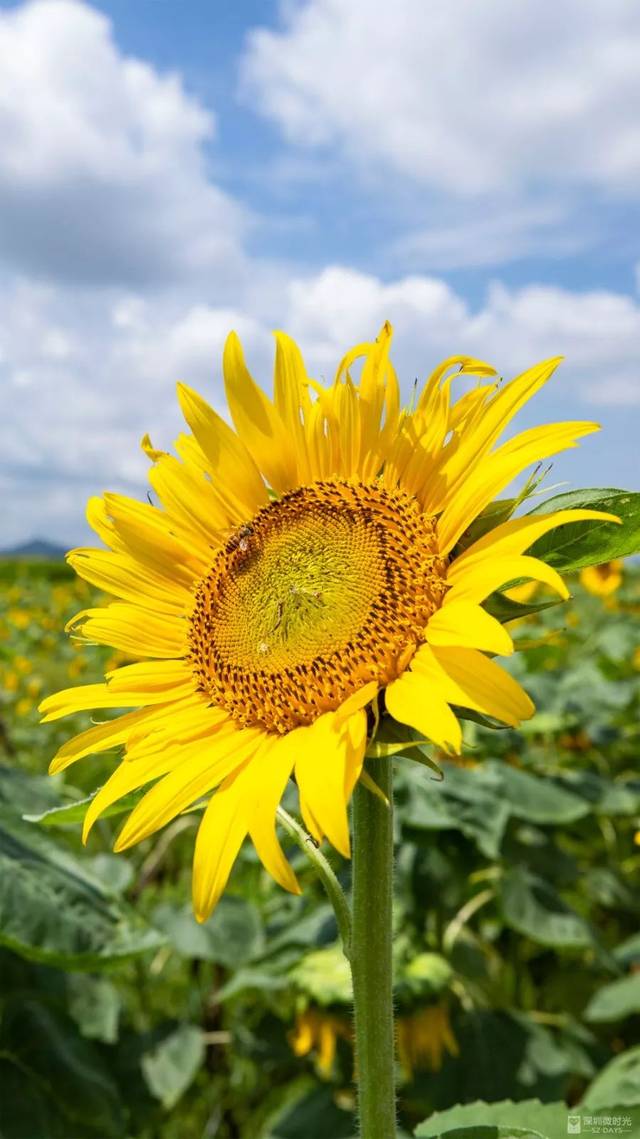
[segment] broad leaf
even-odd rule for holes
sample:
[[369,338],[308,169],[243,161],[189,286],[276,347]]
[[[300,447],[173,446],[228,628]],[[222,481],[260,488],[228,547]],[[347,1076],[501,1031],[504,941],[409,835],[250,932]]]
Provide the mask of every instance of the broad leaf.
[[[83,823],[87,810],[98,791],[93,794],[75,802],[56,806],[36,814],[23,814],[23,820],[52,828],[77,826]],[[141,799],[143,792],[131,792],[112,804],[103,811],[101,817],[106,818],[120,815],[133,809]]]
[[323,1087],[301,1096],[293,1105],[289,1106],[272,1121],[265,1139],[332,1139],[356,1139],[357,1126],[351,1112],[343,1110],[336,1105],[331,1089]]
[[640,1011],[640,972],[632,974],[614,981],[604,986],[594,994],[587,1007],[584,1014],[585,1019],[590,1022],[604,1022],[617,1020],[631,1015]]
[[152,1095],[161,1102],[165,1109],[173,1108],[195,1077],[203,1062],[205,1053],[205,1047],[202,1030],[194,1025],[185,1024],[178,1027],[160,1040],[153,1050],[142,1056],[141,1065],[145,1080]]
[[[21,1071],[24,1094],[30,1094],[33,1084],[46,1092],[47,1131],[33,1133],[33,1138],[43,1139],[50,1134],[63,1137],[93,1135],[106,1139],[124,1135],[124,1123],[120,1099],[115,1085],[99,1053],[90,1042],[81,1037],[72,1021],[62,1014],[46,1006],[39,997],[16,997],[7,1004],[3,1015],[1,1033],[1,1050]],[[3,1123],[0,1135],[12,1135],[10,1128],[5,1130],[5,1111],[8,1115],[7,1090],[3,1081]],[[66,1131],[56,1131],[58,1113],[66,1123]],[[11,1086],[16,1087],[15,1074]]]
[[510,805],[511,814],[532,823],[560,825],[570,823],[589,814],[589,806],[581,797],[556,785],[551,781],[504,763],[500,764],[494,762],[488,765],[499,773],[502,779],[504,793]]
[[435,830],[457,829],[474,841],[486,857],[495,858],[499,850],[509,814],[509,806],[502,793],[502,781],[499,774],[487,768],[466,769],[447,764],[444,780],[440,783],[430,781],[420,786],[412,780],[412,790],[404,818],[405,825],[411,828]]
[[595,509],[620,517],[621,524],[602,521],[585,521],[567,524],[552,530],[537,541],[530,549],[530,554],[541,559],[563,573],[572,572],[588,566],[635,554],[640,552],[640,494],[616,489],[584,489],[561,494],[537,506],[530,514],[535,515],[570,509]]
[[488,1139],[509,1139],[517,1137],[541,1137],[545,1139],[559,1139],[559,1135],[566,1136],[568,1109],[564,1103],[543,1104],[538,1100],[528,1100],[517,1103],[510,1101],[492,1104],[481,1102],[459,1106],[435,1114],[417,1127],[415,1134],[418,1139]]
[[195,921],[190,904],[177,908],[167,904],[158,907],[153,916],[154,924],[165,933],[168,941],[184,957],[206,960],[236,969],[257,953],[262,946],[262,931],[259,916],[255,907],[243,899],[224,894],[210,919],[202,925]]
[[67,982],[69,1011],[84,1037],[98,1040],[104,1043],[115,1043],[118,1037],[118,1024],[121,1007],[121,997],[115,985],[104,976],[95,977],[80,973],[68,975]]
[[38,828],[3,810],[0,814],[0,943],[29,959],[73,970],[90,971],[111,965],[121,959],[158,947],[164,941],[158,931],[152,929],[131,909],[109,892],[99,880],[89,875],[78,860],[58,846]]
[[570,907],[545,880],[534,875],[524,868],[519,866],[507,871],[500,885],[500,896],[504,920],[509,926],[540,944],[554,947],[586,948],[594,945],[594,934],[587,922]]
[[640,1044],[615,1057],[596,1078],[584,1095],[580,1106],[582,1110],[599,1111],[612,1105],[618,1106],[640,1106]]

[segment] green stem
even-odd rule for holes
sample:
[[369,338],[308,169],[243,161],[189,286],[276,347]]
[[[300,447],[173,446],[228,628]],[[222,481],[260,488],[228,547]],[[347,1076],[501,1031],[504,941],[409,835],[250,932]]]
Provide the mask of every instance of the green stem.
[[290,836],[300,847],[308,857],[321,880],[334,910],[345,956],[350,960],[352,948],[351,914],[348,901],[331,866],[310,835],[283,807],[279,806],[276,813],[278,820]]
[[393,1139],[396,1135],[394,1022],[393,1018],[392,935],[393,826],[391,759],[368,761],[367,771],[388,800],[388,804],[358,783],[353,800],[354,845],[353,852],[353,946],[351,961],[353,977],[360,1132],[361,1139]]

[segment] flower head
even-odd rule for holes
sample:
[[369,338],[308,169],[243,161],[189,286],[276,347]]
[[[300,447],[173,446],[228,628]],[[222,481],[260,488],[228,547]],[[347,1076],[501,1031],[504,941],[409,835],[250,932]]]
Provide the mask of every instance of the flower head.
[[615,592],[622,583],[623,563],[619,558],[594,566],[588,566],[580,572],[580,582],[587,591],[597,596],[606,597]]
[[[128,655],[132,662],[107,672],[105,683],[66,689],[41,704],[46,720],[94,708],[132,709],[65,742],[51,765],[55,772],[92,753],[124,746],[124,758],[86,811],[84,838],[102,812],[128,792],[153,784],[130,815],[116,842],[119,851],[141,841],[197,801],[210,795],[195,844],[193,905],[200,920],[208,915],[222,892],[242,841],[249,834],[265,867],[283,887],[298,892],[298,882],[276,838],[275,811],[288,780],[295,775],[303,818],[313,837],[349,855],[348,801],[361,774],[368,736],[367,708],[372,702],[402,725],[409,725],[448,753],[460,752],[462,734],[455,707],[473,710],[512,726],[533,714],[533,704],[520,685],[491,658],[513,652],[511,636],[481,605],[494,590],[520,579],[543,582],[565,598],[568,590],[554,569],[524,552],[542,535],[563,523],[603,516],[584,509],[501,521],[465,545],[460,539],[497,495],[527,466],[572,445],[597,426],[576,421],[529,429],[497,447],[497,439],[522,405],[548,381],[558,361],[544,362],[502,387],[489,366],[465,357],[451,358],[434,371],[410,411],[401,410],[398,381],[389,360],[390,328],[386,324],[376,342],[355,347],[341,362],[334,382],[325,387],[309,378],[296,344],[277,333],[273,399],[260,390],[248,372],[237,336],[231,333],[224,352],[224,373],[233,429],[195,392],[181,384],[178,397],[190,431],[176,439],[176,457],[143,442],[158,507],[113,494],[89,501],[88,519],[107,548],[74,550],[68,558],[80,576],[117,598],[105,607],[84,609],[69,623],[76,633]],[[452,383],[459,374],[479,376],[480,384],[453,402]]]
[[417,1070],[430,1070],[435,1072],[441,1069],[445,1052],[454,1057],[459,1056],[459,1046],[451,1026],[448,1009],[446,1003],[437,1003],[425,1007],[409,1015],[398,1018],[397,1031],[398,1053],[401,1065],[407,1079],[411,1080]]

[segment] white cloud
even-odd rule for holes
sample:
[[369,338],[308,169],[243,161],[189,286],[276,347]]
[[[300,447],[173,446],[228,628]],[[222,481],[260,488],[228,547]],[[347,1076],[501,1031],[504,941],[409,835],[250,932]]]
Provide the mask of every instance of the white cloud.
[[460,196],[503,192],[526,186],[581,184],[634,192],[640,172],[640,128],[636,108],[640,102],[640,6],[633,0],[561,0],[550,6],[534,0],[510,0],[435,2],[399,0],[391,7],[383,0],[307,0],[282,6],[280,30],[257,28],[249,34],[242,72],[244,92],[255,108],[278,124],[289,141],[307,149],[341,146],[345,154],[372,172],[395,171],[404,178]]
[[432,270],[450,270],[466,267],[481,267],[515,262],[527,257],[549,256],[554,258],[577,253],[594,239],[593,228],[582,218],[577,222],[570,209],[562,203],[503,204],[500,210],[491,209],[487,204],[453,203],[449,201],[438,211],[439,216],[430,218],[429,224],[423,227],[418,225],[393,243],[389,251],[395,263]]
[[253,372],[265,387],[270,388],[273,352],[270,328],[282,326],[298,338],[312,373],[330,378],[343,352],[353,343],[373,337],[386,318],[395,326],[394,357],[407,395],[415,377],[423,379],[440,359],[461,351],[488,359],[508,376],[549,355],[565,354],[567,358],[557,377],[524,417],[530,422],[594,416],[595,404],[623,409],[627,443],[618,439],[608,461],[608,482],[634,466],[627,418],[640,407],[640,303],[628,296],[600,290],[581,294],[541,285],[511,291],[498,283],[490,288],[482,304],[474,310],[441,279],[416,276],[389,282],[339,265],[315,274],[276,282],[272,270],[262,280],[262,290],[235,309],[176,296],[160,298],[119,292],[105,305],[103,296],[17,283],[0,295],[0,385],[6,396],[6,411],[0,419],[0,451],[4,470],[20,488],[18,495],[6,495],[8,517],[3,520],[4,543],[44,532],[71,542],[80,531],[84,501],[89,493],[111,488],[143,496],[145,464],[137,444],[148,429],[157,445],[167,446],[181,428],[174,383],[180,378],[200,389],[222,411],[221,354],[225,335],[234,326],[241,335]]
[[114,43],[110,22],[94,9],[75,0],[38,0],[0,13],[0,243],[4,260],[20,270],[59,279],[104,283],[163,284],[180,276],[224,266],[226,281],[242,273],[240,240],[246,221],[242,209],[208,178],[203,147],[215,134],[215,117],[186,92],[178,75],[162,75],[145,62],[123,55]]

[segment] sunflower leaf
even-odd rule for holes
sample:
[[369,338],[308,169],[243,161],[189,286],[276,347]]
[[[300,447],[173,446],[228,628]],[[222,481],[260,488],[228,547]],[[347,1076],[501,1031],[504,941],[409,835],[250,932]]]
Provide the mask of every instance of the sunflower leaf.
[[[91,795],[71,803],[56,806],[36,814],[23,814],[22,819],[27,822],[38,824],[43,827],[52,828],[74,826],[82,823],[88,807],[97,793],[97,791]],[[126,795],[105,809],[100,815],[104,818],[120,815],[133,809],[141,799],[144,791],[135,791]]]
[[571,572],[593,565],[640,553],[640,493],[614,489],[584,489],[561,494],[535,507],[529,514],[535,515],[570,509],[594,509],[615,515],[621,520],[621,524],[602,521],[583,521],[567,524],[551,531],[536,541],[528,552],[563,573]]
[[510,1100],[497,1103],[480,1102],[457,1106],[435,1114],[417,1127],[415,1134],[418,1139],[512,1139],[517,1136],[525,1138],[536,1137],[543,1139],[559,1139],[560,1134],[566,1135],[568,1109],[564,1103],[541,1103],[538,1099],[514,1103]]
[[7,810],[0,811],[0,943],[26,959],[70,970],[89,971],[112,967],[120,960],[163,945],[165,939],[112,893],[69,852],[54,844],[49,836],[37,827],[23,821]]

